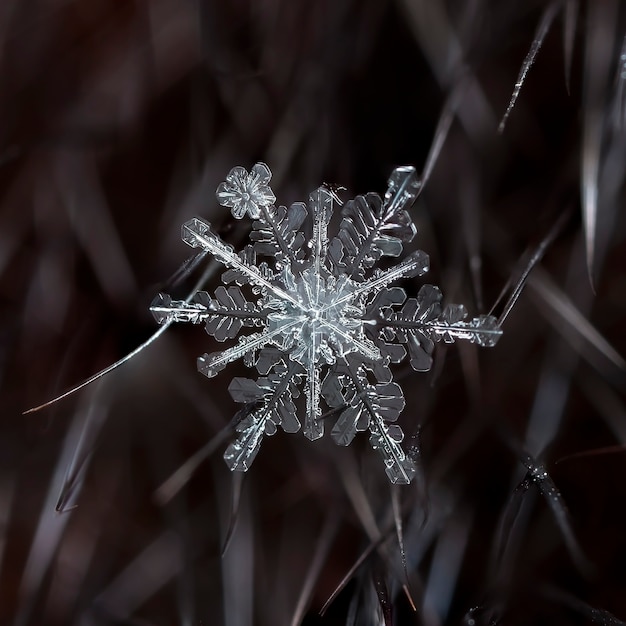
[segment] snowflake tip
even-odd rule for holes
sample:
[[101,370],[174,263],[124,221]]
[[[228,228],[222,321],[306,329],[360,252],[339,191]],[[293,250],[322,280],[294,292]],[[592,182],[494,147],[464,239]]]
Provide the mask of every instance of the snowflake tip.
[[236,441],[228,446],[223,456],[224,460],[231,471],[237,471],[244,472],[248,471],[258,452],[261,444],[261,439],[265,431],[261,431],[255,434],[256,436],[245,442]]
[[203,374],[208,378],[213,378],[226,366],[227,362],[221,357],[223,353],[216,352],[209,354],[205,353],[197,359],[197,368],[199,372]]
[[470,327],[475,328],[476,332],[474,336],[474,342],[482,347],[493,347],[496,345],[502,334],[502,330],[496,318],[490,315],[482,315],[471,320]]
[[399,465],[386,462],[385,465],[385,471],[391,483],[396,484],[410,484],[416,473],[416,468],[412,461],[407,458],[402,461]]
[[421,183],[413,166],[402,166],[394,169],[388,181],[388,188],[385,195],[385,204],[392,215],[397,212],[403,209],[410,207],[415,200],[421,188]]
[[217,200],[223,206],[230,208],[233,215],[237,220],[244,217],[247,212],[252,219],[260,218],[261,212],[261,207],[267,207],[272,205],[276,198],[268,184],[271,179],[271,171],[265,163],[257,163],[249,173],[241,166],[234,167],[227,176],[225,181],[220,184],[216,193]]
[[157,323],[164,324],[168,322],[171,317],[171,313],[170,309],[172,301],[171,297],[167,294],[159,293],[153,300],[150,306],[150,309]]
[[416,250],[406,257],[406,262],[410,269],[407,272],[405,276],[409,278],[421,276],[428,272],[430,268],[430,259],[428,254],[421,250]]

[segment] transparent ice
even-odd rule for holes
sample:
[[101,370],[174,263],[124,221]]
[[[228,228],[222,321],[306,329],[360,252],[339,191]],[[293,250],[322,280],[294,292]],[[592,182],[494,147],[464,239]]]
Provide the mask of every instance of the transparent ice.
[[[150,307],[159,324],[171,321],[204,323],[207,332],[219,342],[239,339],[228,348],[199,357],[197,369],[208,377],[214,377],[228,364],[239,359],[260,373],[257,379],[235,377],[228,388],[234,401],[255,406],[237,426],[238,436],[223,455],[231,470],[247,471],[258,453],[264,435],[273,435],[279,426],[288,433],[301,432],[312,441],[324,436],[326,411],[337,416],[330,433],[337,445],[348,446],[358,432],[368,431],[370,443],[382,456],[391,483],[408,484],[414,476],[416,467],[402,449],[403,431],[395,423],[405,404],[401,387],[392,380],[391,363],[400,363],[407,355],[414,370],[429,371],[435,342],[463,339],[482,346],[494,346],[502,332],[493,316],[482,316],[467,320],[465,307],[458,305],[441,306],[442,294],[436,286],[423,285],[415,298],[407,298],[405,291],[392,283],[425,274],[429,268],[429,257],[422,251],[414,252],[385,271],[375,267],[382,256],[400,257],[404,243],[412,240],[417,231],[407,210],[416,198],[420,185],[414,167],[399,167],[392,172],[384,199],[374,193],[359,196],[343,205],[338,233],[333,237],[328,231],[334,207],[341,204],[332,189],[322,186],[311,194],[308,202],[274,207],[275,197],[270,188],[271,171],[264,163],[257,163],[249,174],[243,167],[234,168],[217,190],[217,200],[239,219],[247,214],[253,219],[250,243],[240,253],[221,240],[206,221],[196,217],[182,226],[182,239],[191,247],[204,249],[226,267],[223,282],[213,293],[197,292],[191,302],[173,300],[160,293]],[[297,398],[303,394],[303,412]]]

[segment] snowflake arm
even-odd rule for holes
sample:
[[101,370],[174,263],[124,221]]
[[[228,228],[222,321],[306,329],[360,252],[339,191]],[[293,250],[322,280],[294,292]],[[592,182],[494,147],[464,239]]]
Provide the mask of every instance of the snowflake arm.
[[241,337],[236,345],[223,351],[204,355],[198,358],[198,370],[206,376],[211,378],[217,375],[226,365],[239,359],[253,355],[258,350],[273,342],[278,336],[282,336],[292,328],[302,324],[305,320],[304,316],[299,318],[284,320],[271,330],[267,330],[247,336]]
[[393,484],[409,484],[416,472],[415,464],[405,454],[400,444],[404,436],[399,426],[390,422],[395,422],[405,405],[403,393],[399,385],[390,381],[391,373],[387,368],[382,369],[383,376],[377,375],[378,384],[371,384],[368,380],[364,366],[355,363],[350,359],[345,359],[338,376],[328,375],[325,381],[324,394],[328,405],[338,407],[345,406],[330,434],[337,444],[346,446],[350,444],[357,432],[370,430],[370,443],[383,457],[387,475]]
[[502,334],[502,331],[495,316],[483,315],[466,320],[468,310],[462,305],[449,305],[444,309],[441,319],[441,323],[431,324],[431,330],[446,343],[452,343],[460,338],[483,347],[494,347]]
[[308,349],[307,362],[308,360],[306,391],[306,414],[303,432],[304,436],[313,441],[322,437],[324,433],[324,424],[320,419],[322,411],[320,405],[321,392],[320,391],[320,371],[315,361],[315,355],[319,348],[319,338],[317,333],[313,333]]
[[382,328],[381,335],[387,341],[397,341],[407,346],[409,352],[411,366],[417,371],[427,371],[431,368],[434,343],[442,340],[446,343],[451,343],[458,339],[464,339],[481,346],[490,347],[495,345],[502,333],[495,318],[491,316],[482,316],[466,321],[467,311],[462,305],[449,305],[442,310],[441,304],[442,296],[441,292],[437,287],[430,285],[423,285],[420,290],[416,299],[409,298],[398,311],[388,307],[383,319],[379,324]]
[[328,226],[332,216],[334,196],[329,190],[324,187],[319,187],[310,197],[310,202],[314,215],[313,234],[311,243],[312,253],[312,263],[314,280],[313,285],[312,304],[319,305],[321,285],[323,278],[323,273],[327,271],[324,264],[326,258],[328,243]]
[[397,257],[401,254],[404,242],[410,242],[416,234],[416,229],[406,209],[416,198],[420,185],[413,167],[401,167],[395,169],[390,178],[384,202],[377,194],[369,193],[364,196],[359,196],[346,204],[342,212],[343,217],[338,235],[331,245],[336,262],[342,267],[346,274],[352,277],[363,278],[366,269],[370,268],[383,256]]
[[150,309],[158,324],[165,324],[173,322],[185,322],[198,324],[204,321],[208,315],[208,309],[204,303],[198,301],[202,292],[198,292],[194,296],[191,302],[180,300],[173,301],[170,296],[166,294],[158,294],[152,302]]
[[289,208],[283,207],[261,207],[261,217],[253,223],[250,237],[253,243],[255,253],[273,258],[280,262],[286,262],[293,266],[304,256],[302,248],[306,240],[304,234],[299,230],[308,216],[307,206],[303,203],[299,202],[292,204]]
[[391,283],[403,278],[407,278],[420,276],[427,272],[429,268],[429,256],[421,250],[417,250],[410,255],[403,261],[397,265],[385,271],[380,272],[376,274],[371,278],[355,286],[353,295],[369,294],[378,292]]
[[183,241],[192,247],[201,247],[212,254],[214,258],[227,267],[243,275],[249,283],[271,292],[276,298],[285,300],[296,306],[300,306],[298,301],[289,294],[263,276],[258,267],[249,265],[235,253],[233,247],[224,243],[211,229],[211,225],[207,222],[198,218],[194,218],[183,225],[182,232]]
[[229,387],[229,391],[234,400],[241,403],[260,403],[260,407],[252,412],[240,422],[236,429],[239,434],[236,440],[227,447],[224,458],[231,471],[247,471],[258,453],[264,435],[274,435],[279,424],[287,433],[297,433],[301,426],[296,416],[296,407],[293,400],[298,394],[295,381],[301,369],[298,364],[290,361],[288,365],[269,375],[256,381],[243,378],[234,378]]
[[151,310],[157,321],[162,324],[174,322],[206,323],[206,332],[221,342],[227,339],[234,339],[243,326],[259,326],[270,312],[266,309],[260,309],[255,303],[247,302],[238,286],[228,287],[221,286],[216,289],[214,300],[207,292],[201,291],[197,292],[190,302],[173,300],[166,294],[158,294],[151,306]]

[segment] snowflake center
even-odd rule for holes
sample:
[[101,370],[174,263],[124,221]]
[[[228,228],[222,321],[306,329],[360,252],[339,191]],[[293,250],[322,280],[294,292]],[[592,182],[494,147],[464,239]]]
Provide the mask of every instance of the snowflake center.
[[286,330],[282,340],[288,345],[293,346],[292,359],[297,361],[307,368],[323,363],[333,363],[339,358],[350,352],[358,351],[362,344],[363,322],[357,314],[362,312],[360,307],[356,307],[351,296],[352,285],[350,281],[340,281],[331,275],[324,277],[316,274],[312,266],[296,275],[290,274],[288,281],[292,286],[298,305],[287,302],[281,302],[284,313],[280,316]]
[[317,309],[313,310],[309,310],[307,314],[309,318],[309,323],[312,323],[319,322],[320,319],[322,319],[323,314],[321,310]]

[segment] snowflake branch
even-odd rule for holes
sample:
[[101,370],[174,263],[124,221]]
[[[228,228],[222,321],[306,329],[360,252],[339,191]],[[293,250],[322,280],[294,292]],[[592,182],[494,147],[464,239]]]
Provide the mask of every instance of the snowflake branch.
[[245,275],[251,283],[267,290],[279,299],[287,301],[301,310],[302,308],[298,300],[263,277],[257,268],[246,264],[234,253],[232,246],[226,244],[215,234],[211,230],[210,224],[198,218],[194,218],[183,225],[182,230],[182,237],[185,242],[192,247],[201,247],[209,252],[221,263],[227,267],[238,271]]
[[306,318],[302,316],[281,325],[271,331],[266,330],[241,338],[236,345],[219,353],[205,354],[198,358],[198,371],[210,378],[215,376],[228,364],[243,357],[247,354],[263,347],[272,341],[275,337],[284,333],[291,328],[302,324]]
[[388,427],[383,418],[373,406],[366,390],[361,382],[358,372],[354,370],[352,364],[345,358],[346,370],[357,392],[359,398],[370,416],[369,428],[373,446],[380,451],[385,461],[386,473],[393,484],[409,484],[414,476],[416,469],[413,463],[406,455],[398,442],[389,435]]
[[315,279],[315,304],[318,303],[321,286],[324,264],[326,257],[328,242],[328,235],[327,230],[332,214],[333,195],[324,187],[319,187],[310,197],[310,201],[314,211],[313,237],[312,240],[312,256]]
[[[265,403],[263,407],[254,412],[239,425],[238,430],[240,434],[236,441],[229,445],[224,454],[224,459],[231,471],[247,471],[257,455],[269,422],[274,421],[281,422],[279,407],[284,395],[288,393],[290,384],[300,369],[297,363],[289,361],[288,369],[276,386],[274,390],[265,395]],[[294,428],[289,430],[297,431],[299,425],[296,421]],[[292,404],[289,410],[295,410]],[[271,419],[277,414],[277,420]]]
[[318,337],[317,333],[313,333],[309,347],[309,352],[307,372],[306,403],[306,414],[303,435],[312,441],[318,439],[323,436],[324,430],[324,423],[319,419],[321,415],[320,402],[320,371],[316,361],[316,355],[318,348]]
[[342,304],[350,300],[354,300],[359,296],[375,291],[380,291],[389,284],[402,278],[420,276],[426,273],[429,268],[429,258],[427,254],[421,250],[417,250],[397,265],[361,283],[355,283],[355,288],[344,296],[333,301],[320,310],[324,312],[335,306]]
[[468,322],[458,322],[454,324],[436,323],[398,319],[387,320],[379,323],[383,327],[400,328],[431,333],[435,335],[437,340],[448,337],[453,337],[457,339],[464,339],[482,346],[494,346],[502,334],[502,330],[497,324],[497,320],[490,316],[474,318]]
[[184,322],[198,324],[202,322],[208,318],[210,314],[206,306],[200,303],[183,300],[172,300],[169,295],[160,293],[155,298],[150,306],[150,310],[159,324],[178,322]]
[[[264,206],[260,207],[262,219],[252,225],[255,230],[250,238],[255,242],[255,250],[267,251],[262,249],[268,246],[272,239],[278,247],[273,246],[277,259],[281,254],[288,259],[292,267],[298,262],[296,253],[304,241],[304,235],[297,232],[307,215],[307,210],[304,203],[295,203],[288,209],[282,207]],[[264,224],[269,229],[269,233],[261,228],[259,224]],[[261,239],[264,234],[265,238]]]

